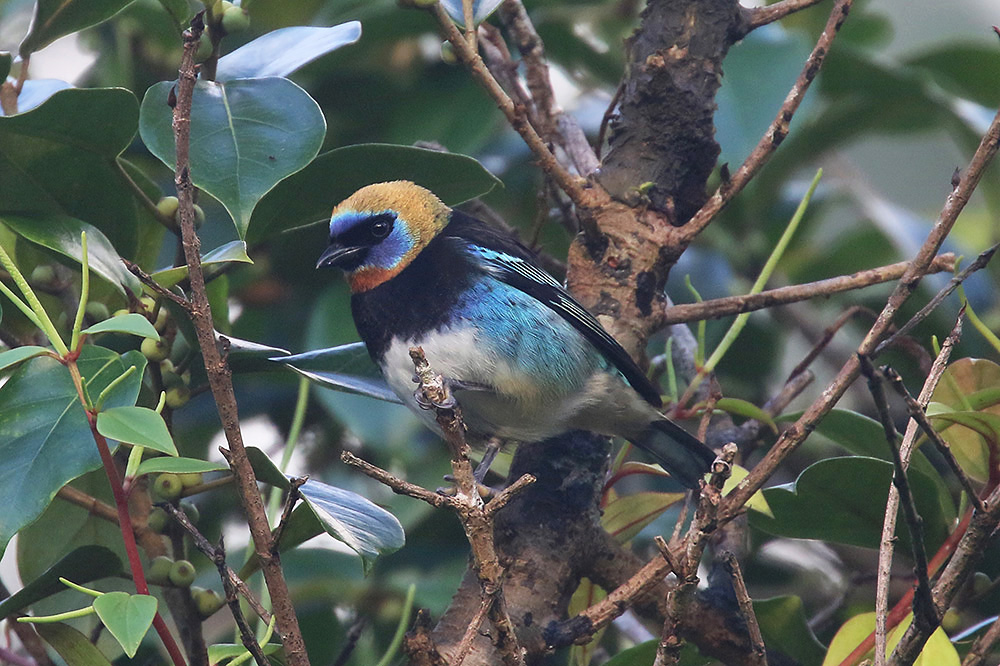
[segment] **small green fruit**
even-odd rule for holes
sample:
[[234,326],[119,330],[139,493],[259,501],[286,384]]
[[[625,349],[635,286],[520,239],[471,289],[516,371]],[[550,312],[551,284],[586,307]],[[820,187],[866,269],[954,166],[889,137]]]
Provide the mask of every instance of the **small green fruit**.
[[154,492],[161,498],[168,501],[172,501],[179,498],[184,488],[180,478],[177,474],[169,473],[160,473],[157,477],[153,485]]
[[34,268],[30,276],[30,282],[38,284],[50,284],[55,281],[56,277],[54,268],[51,265],[41,264]]
[[165,217],[169,218],[173,218],[179,206],[179,199],[175,196],[167,196],[162,198],[157,202],[156,207],[158,212]]
[[213,45],[207,31],[201,35],[198,47],[195,55],[195,59],[197,62],[201,62],[209,58],[213,51]]
[[140,297],[139,300],[140,304],[146,313],[152,313],[156,306],[156,299],[151,296],[147,294]]
[[152,560],[146,572],[147,582],[161,585],[166,584],[169,580],[169,574],[175,562],[170,557],[164,556],[158,556]]
[[165,329],[170,318],[170,315],[166,307],[161,306],[157,314],[156,320],[153,324],[158,333],[162,333]]
[[200,518],[200,513],[196,505],[190,502],[182,502],[180,506],[192,524],[197,524]]
[[156,340],[152,338],[145,338],[141,344],[140,350],[145,357],[150,361],[155,362],[159,362],[167,358],[169,354],[169,349],[165,343],[161,340]]
[[983,572],[978,571],[973,575],[972,585],[973,593],[978,596],[985,594],[991,589],[993,583],[989,576]]
[[944,614],[941,620],[941,628],[948,632],[955,632],[962,623],[961,613],[950,607]]
[[193,472],[191,473],[182,473],[178,475],[180,478],[185,488],[193,487],[203,483],[203,474],[200,472]]
[[170,569],[168,577],[170,582],[174,585],[180,587],[189,587],[194,581],[196,577],[196,572],[194,566],[187,560],[182,559],[174,562]]
[[167,390],[165,398],[165,405],[171,409],[178,409],[186,405],[190,398],[191,392],[183,383],[172,387]]
[[124,315],[130,314],[130,310],[126,308],[116,310],[113,314],[112,312],[112,317],[116,317]]
[[169,522],[169,516],[162,508],[156,507],[151,510],[147,520],[148,527],[155,533],[162,534],[166,528]]
[[191,587],[192,596],[199,614],[202,619],[206,619],[222,608],[226,601],[214,590],[197,587]]
[[440,55],[442,62],[451,65],[455,65],[458,61],[453,45],[447,41],[441,43]]
[[240,7],[233,6],[226,9],[222,16],[221,24],[224,31],[228,34],[234,34],[242,32],[246,30],[250,27],[250,19],[248,13]]
[[195,220],[194,222],[196,229],[200,229],[206,220],[206,216],[204,210],[198,204],[194,204],[193,208],[195,216]]
[[85,312],[94,321],[102,321],[108,319],[110,315],[108,307],[105,304],[98,301],[88,301]]

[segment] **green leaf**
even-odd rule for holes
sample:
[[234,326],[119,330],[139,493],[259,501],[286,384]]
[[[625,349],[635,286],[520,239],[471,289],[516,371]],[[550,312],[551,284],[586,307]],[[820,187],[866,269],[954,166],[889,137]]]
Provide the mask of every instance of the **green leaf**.
[[159,341],[160,335],[146,317],[137,313],[129,313],[109,318],[97,323],[83,330],[82,333],[91,335],[104,332],[117,332],[126,333],[142,337],[148,337]]
[[137,446],[141,446],[175,456],[177,451],[165,422],[160,414],[149,408],[134,406],[120,406],[101,411],[97,416],[97,430],[105,437]]
[[[726,496],[735,489],[744,478],[749,474],[748,470],[740,465],[733,464],[730,476],[725,482],[722,491],[722,495]],[[761,490],[757,490],[746,503],[747,508],[761,513],[772,518],[773,514]]]
[[[253,262],[247,254],[247,244],[243,241],[231,241],[203,255],[201,259],[202,266],[206,273],[206,278],[210,278],[212,274],[211,267],[217,267],[235,262],[252,264]],[[184,266],[167,268],[153,273],[152,277],[162,286],[169,289],[188,277],[188,267]]]
[[136,476],[140,476],[145,474],[166,472],[178,474],[189,473],[199,473],[229,470],[228,466],[198,459],[181,457],[156,457],[143,460],[139,465],[136,471]]
[[601,525],[620,543],[626,543],[636,536],[641,530],[677,502],[683,501],[686,493],[670,493],[649,491],[617,496],[608,503],[601,516]]
[[[199,80],[195,87],[192,111],[190,163],[193,182],[222,203],[233,218],[240,238],[246,235],[252,212],[259,200],[281,180],[305,167],[318,153],[325,135],[326,123],[318,104],[303,90],[287,78],[238,79],[222,83]],[[162,82],[150,87],[142,101],[140,116],[140,133],[150,152],[174,169],[175,149],[172,127],[172,110],[166,101],[175,82]]]
[[[208,647],[208,659],[210,664],[219,664],[224,660],[234,658],[246,653],[246,647],[241,644],[216,644]],[[278,653],[282,647],[281,643],[269,643],[261,647],[263,653],[268,656]]]
[[403,546],[405,538],[402,526],[392,514],[357,494],[310,479],[299,488],[299,492],[327,533],[344,543],[361,556],[364,569],[367,574],[375,558],[380,554],[392,552]]
[[29,30],[19,46],[19,53],[23,58],[37,51],[61,37],[98,24],[108,19],[132,2],[132,0],[36,0],[35,11]]
[[[586,577],[581,579],[579,585],[570,600],[567,610],[568,617],[574,617],[607,597],[607,592]],[[600,643],[606,628],[602,628],[595,633],[589,642],[583,645],[573,645],[570,650],[570,664],[578,666],[589,666],[593,657],[594,652]]]
[[[833,637],[822,666],[837,666],[875,629],[875,612],[858,614],[846,621]],[[942,628],[938,627],[930,637],[917,659],[913,662],[914,666],[959,666],[961,661],[955,648]],[[912,612],[907,618],[888,633],[886,644],[887,656],[891,654],[912,621]],[[874,654],[871,650],[868,655]]]
[[352,21],[330,27],[295,26],[278,29],[259,37],[219,59],[217,66],[216,81],[224,81],[241,78],[286,77],[313,61],[343,46],[356,42],[361,37],[361,24],[357,21]]
[[260,448],[250,446],[246,447],[248,458],[254,471],[256,477],[259,481],[287,490],[290,486],[288,479]]
[[49,349],[38,346],[27,345],[5,351],[0,353],[0,371],[10,368],[22,362],[46,353]]
[[453,205],[487,193],[501,182],[477,161],[468,156],[406,146],[373,143],[348,146],[323,153],[301,171],[282,182],[264,197],[254,212],[247,235],[248,242],[252,244],[285,230],[329,219],[333,206],[361,187],[374,183],[393,180],[410,180],[432,191],[447,204]]
[[[503,0],[473,0],[473,21],[476,26],[491,15],[499,6]],[[450,17],[460,26],[465,27],[463,4],[462,0],[441,0],[441,4]]]
[[130,91],[117,88],[99,89],[66,89],[55,93],[35,109],[0,119],[0,213],[65,215],[88,222],[100,229],[123,256],[130,257],[136,242],[136,211],[132,193],[122,179],[115,159],[131,142],[136,132],[138,120],[138,102]]
[[[102,465],[82,404],[68,370],[55,359],[43,356],[31,360],[19,367],[6,383],[0,386],[0,456],[5,462],[0,468],[0,504],[4,509],[0,514],[0,555],[12,536],[39,516],[62,486],[73,479]],[[127,367],[123,358],[113,351],[95,346],[85,345],[77,362],[90,396],[97,396],[109,383],[123,374]],[[124,382],[108,396],[105,404],[110,407],[134,404],[142,378],[134,377]]]
[[152,623],[157,610],[157,598],[148,595],[130,594],[123,592],[109,592],[95,599],[93,606],[104,625],[119,643],[129,658],[134,657],[142,640]]
[[82,255],[81,232],[87,232],[89,263],[90,270],[99,275],[124,295],[126,289],[135,294],[140,293],[141,284],[137,278],[125,268],[121,258],[105,235],[97,228],[83,221],[70,217],[53,215],[23,216],[10,214],[1,216],[0,220],[17,234],[34,243],[81,263]]
[[68,666],[111,666],[111,662],[80,632],[65,623],[45,623],[34,625],[37,632],[65,661]]
[[949,421],[961,424],[966,427],[950,427],[941,430],[942,437],[949,444],[956,459],[964,471],[976,481],[983,482],[989,478],[990,446],[997,447],[997,430],[991,423],[1000,417],[1000,405],[979,408],[970,400],[974,396],[992,396],[1000,384],[1000,365],[985,359],[962,358],[949,365],[933,394],[927,411],[933,422]]
[[115,576],[122,572],[122,563],[119,557],[107,548],[95,545],[86,545],[73,550],[20,590],[0,603],[0,620],[22,610],[42,599],[66,590],[66,586],[58,580],[61,577],[79,584],[83,584],[106,577]]
[[754,611],[764,639],[764,643],[768,648],[785,654],[802,666],[819,666],[827,650],[815,636],[808,624],[803,608],[802,599],[796,596],[782,596],[753,602]]
[[[800,474],[793,487],[766,488],[763,493],[773,514],[773,518],[757,512],[747,513],[750,525],[776,536],[817,539],[869,548],[878,548],[892,473],[892,463],[865,457],[827,458],[811,465]],[[948,535],[949,521],[944,518],[934,482],[911,467],[909,477],[917,509],[923,520],[927,549],[933,551]],[[901,549],[910,549],[909,533],[901,518],[896,526]]]
[[332,389],[367,396],[394,403],[401,404],[400,400],[386,383],[378,367],[371,359],[363,342],[358,342],[331,348],[312,351],[290,356],[270,358],[276,363],[286,365],[321,386]]

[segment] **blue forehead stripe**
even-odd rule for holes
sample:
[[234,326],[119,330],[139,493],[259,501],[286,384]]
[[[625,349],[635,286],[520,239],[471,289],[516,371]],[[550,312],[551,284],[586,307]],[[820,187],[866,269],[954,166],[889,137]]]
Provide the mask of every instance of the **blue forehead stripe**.
[[332,217],[330,223],[330,232],[331,236],[335,236],[345,232],[360,223],[382,212],[391,212],[389,211],[367,212],[360,212],[352,210],[345,210]]

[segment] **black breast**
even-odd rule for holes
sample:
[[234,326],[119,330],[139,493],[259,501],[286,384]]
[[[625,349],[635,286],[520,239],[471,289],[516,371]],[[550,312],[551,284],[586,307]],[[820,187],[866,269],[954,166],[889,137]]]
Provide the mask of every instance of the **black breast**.
[[439,235],[399,274],[375,288],[353,295],[351,301],[353,317],[358,331],[374,360],[379,363],[394,338],[409,339],[447,324],[461,294],[475,277],[474,270],[469,258],[463,254],[452,244],[442,242]]

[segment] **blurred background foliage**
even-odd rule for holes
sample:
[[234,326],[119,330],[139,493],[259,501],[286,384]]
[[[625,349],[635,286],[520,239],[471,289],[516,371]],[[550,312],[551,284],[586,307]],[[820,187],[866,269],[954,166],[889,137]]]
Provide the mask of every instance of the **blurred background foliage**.
[[[668,292],[677,303],[691,301],[683,277],[688,274],[704,299],[746,292],[783,229],[817,166],[826,170],[821,187],[771,286],[816,280],[906,259],[917,249],[949,191],[952,172],[966,162],[1000,100],[1000,51],[990,27],[992,6],[967,0],[953,3],[865,1],[856,6],[777,156],[684,256],[671,275]],[[328,126],[323,151],[362,142],[434,143],[477,158],[504,182],[484,200],[528,238],[539,214],[558,216],[537,194],[543,181],[526,148],[463,70],[441,60],[440,40],[428,15],[400,8],[391,0],[257,0],[250,6],[251,30],[225,39],[225,51],[278,27],[362,21],[362,39],[307,66],[292,77],[319,102]],[[358,492],[393,511],[406,529],[405,548],[378,560],[367,579],[355,557],[330,540],[323,548],[298,549],[283,558],[314,664],[332,661],[347,629],[360,618],[367,622],[351,664],[374,664],[395,628],[408,584],[417,584],[416,604],[439,616],[466,566],[467,545],[453,516],[391,493],[338,463],[342,447],[428,488],[439,486],[450,467],[443,446],[401,406],[314,388],[311,394],[303,445],[291,469]],[[356,340],[345,285],[338,276],[312,269],[327,232],[321,224],[271,237],[248,248],[254,263],[231,270],[217,302],[228,304],[228,332],[237,337],[298,352]],[[559,101],[594,138],[623,71],[622,41],[634,28],[641,3],[630,0],[527,0],[553,68]],[[33,57],[33,76],[67,79],[79,87],[122,86],[141,98],[150,85],[175,78],[180,52],[177,23],[155,0],[137,0],[108,22],[58,41]],[[785,96],[826,17],[825,3],[753,33],[728,54],[716,118],[722,162],[735,169],[753,147]],[[873,601],[875,550],[774,537],[754,528],[750,558],[744,567],[753,598],[796,592],[820,640],[827,642],[844,619]],[[827,326],[851,304],[880,310],[890,285],[757,313],[718,370],[723,393],[762,405]],[[247,442],[278,456],[295,403],[297,380],[291,374],[239,375],[236,386]],[[999,237],[1000,175],[993,166],[945,249],[972,257]],[[175,439],[182,455],[218,457],[219,425],[210,396],[203,392],[173,416]],[[796,405],[807,405],[867,330],[871,315],[862,313],[849,322],[813,367],[818,378]],[[31,17],[32,0],[0,0],[0,50],[15,51]],[[993,330],[1000,323],[995,265],[966,284],[971,303]],[[204,533],[218,535],[236,516],[235,493],[225,490],[199,498]],[[845,451],[820,433],[809,439],[774,482],[790,482],[810,463]],[[202,196],[208,220],[201,230],[204,248],[213,248],[237,237],[223,207]],[[164,193],[172,192],[172,175],[136,138],[124,156],[144,170]],[[954,298],[914,332],[922,346],[951,329],[958,306]],[[883,360],[900,369],[915,394],[922,380],[919,359],[892,350]],[[548,222],[539,237],[546,252],[563,259],[570,239],[558,223]],[[981,594],[959,625],[1000,611],[1000,593]],[[954,358],[997,355],[981,338],[968,330]],[[650,550],[650,536],[670,530],[674,514],[667,513],[635,538],[639,550]],[[899,318],[906,319],[948,278],[930,277]],[[994,546],[983,567],[992,578],[1000,573],[1000,554]],[[867,395],[855,392],[840,406],[869,411]],[[708,348],[714,347],[729,321],[708,323]],[[169,238],[153,264],[169,265],[177,250]],[[19,261],[44,264],[47,256],[19,248]],[[205,559],[195,560],[205,583],[216,577]],[[232,552],[246,537],[233,530],[227,540]],[[649,352],[661,353],[664,339],[656,338]],[[610,631],[609,644],[627,640]]]

